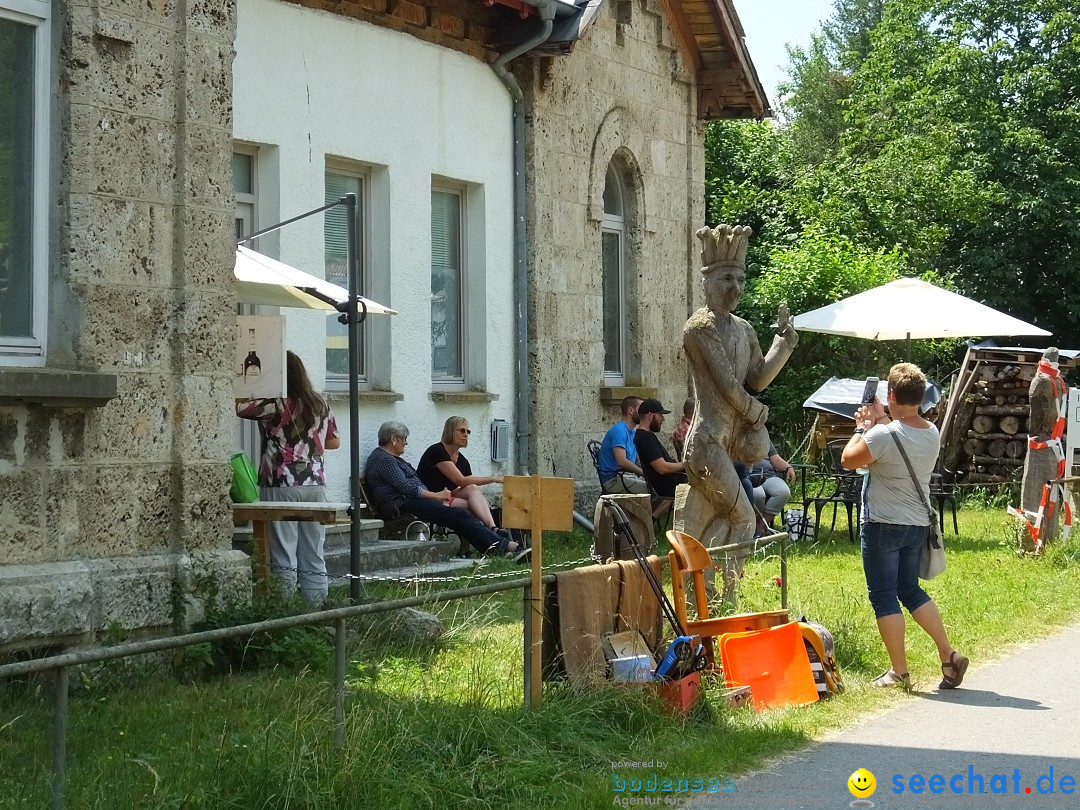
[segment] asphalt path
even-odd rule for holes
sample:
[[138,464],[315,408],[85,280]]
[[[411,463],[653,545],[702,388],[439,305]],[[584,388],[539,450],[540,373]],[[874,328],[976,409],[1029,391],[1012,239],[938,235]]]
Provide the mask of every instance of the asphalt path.
[[700,810],[712,808],[781,808],[785,810],[836,810],[859,805],[848,789],[848,776],[862,767],[875,775],[876,789],[865,801],[878,808],[1080,808],[1080,628],[1079,624],[1055,636],[1020,648],[1001,660],[984,665],[974,659],[960,689],[938,691],[935,683],[885,712],[736,781],[732,790],[699,794],[682,804]]

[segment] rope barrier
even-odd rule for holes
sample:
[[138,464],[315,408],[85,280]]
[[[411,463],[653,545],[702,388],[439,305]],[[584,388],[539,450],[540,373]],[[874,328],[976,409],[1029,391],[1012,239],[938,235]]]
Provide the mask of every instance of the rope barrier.
[[[271,564],[269,568],[273,571],[287,571],[316,576],[324,576],[330,580],[347,581],[358,580],[362,582],[379,583],[396,583],[406,585],[451,583],[480,580],[496,580],[522,575],[519,569],[497,572],[478,573],[474,570],[454,576],[426,575],[422,573],[423,565],[417,567],[417,574],[390,576],[371,574],[336,574]],[[750,557],[760,553],[763,559],[768,559],[769,555],[765,550],[779,538],[779,534],[765,536],[748,541],[707,549],[712,553],[724,553],[748,549]],[[597,564],[591,556],[545,565],[541,569],[544,575],[560,569],[576,568],[588,564]],[[479,567],[486,565],[486,560],[480,559]],[[666,557],[661,557],[662,565],[667,563]]]
[[[286,571],[328,578],[332,580],[347,581],[358,580],[362,582],[377,583],[381,582],[411,585],[430,583],[451,583],[480,580],[493,580],[521,576],[521,569],[498,572],[477,573],[473,568],[469,572],[454,576],[425,575],[421,573],[423,566],[417,566],[417,574],[394,576],[371,574],[337,574],[270,564],[271,571]],[[545,573],[559,569],[576,567],[593,561],[587,557],[543,566],[541,570]],[[487,563],[481,559],[479,563],[480,568]]]

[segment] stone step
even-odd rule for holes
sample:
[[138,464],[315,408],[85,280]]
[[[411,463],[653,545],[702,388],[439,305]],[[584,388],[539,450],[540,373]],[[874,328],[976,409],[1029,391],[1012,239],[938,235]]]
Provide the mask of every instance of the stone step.
[[[383,540],[367,541],[361,544],[359,570],[364,573],[382,570],[390,570],[451,561],[458,548],[459,542],[455,539],[451,541],[421,541]],[[343,545],[328,546],[324,552],[328,573],[335,575],[342,575],[350,572],[350,550],[347,543]]]
[[[348,547],[350,543],[350,524],[345,524],[326,526],[326,547],[342,546]],[[376,519],[361,519],[360,524],[360,534],[362,543],[378,541],[380,532],[383,526],[383,521]],[[250,546],[252,530],[251,523],[234,526],[233,534],[233,549],[248,551]]]
[[[451,534],[449,540],[430,540],[379,539],[379,532],[383,525],[382,520],[364,519],[361,523],[361,543],[359,563],[359,572],[403,572],[401,576],[415,575],[418,565],[429,571],[433,565],[451,564],[450,570],[469,567],[477,562],[454,557],[459,547],[458,539]],[[350,572],[350,525],[342,524],[327,527],[326,535],[325,556],[328,573],[341,576]],[[251,529],[249,525],[234,527],[233,548],[250,553]]]
[[[366,576],[406,581],[416,577],[429,577],[452,576],[463,574],[476,566],[482,561],[478,558],[463,559],[459,558],[454,558],[440,562],[434,562],[404,567],[364,572]],[[464,579],[461,587],[465,587],[468,583]]]
[[[350,541],[350,524],[344,524],[326,526],[326,548],[341,546],[348,548]],[[379,540],[380,531],[384,524],[382,520],[376,519],[360,519],[360,535],[362,543],[375,542]]]

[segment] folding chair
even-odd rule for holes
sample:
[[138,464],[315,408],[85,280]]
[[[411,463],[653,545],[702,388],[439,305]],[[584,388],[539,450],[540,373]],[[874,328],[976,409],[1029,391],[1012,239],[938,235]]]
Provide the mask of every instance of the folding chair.
[[[601,442],[594,439],[587,442],[586,446],[596,473],[599,482],[601,495],[614,494],[606,488],[604,479],[601,472],[600,461],[600,457]],[[622,481],[623,472],[620,471],[615,474]],[[624,484],[623,492],[628,491]]]
[[945,482],[942,473],[935,471],[931,476],[929,488],[930,499],[935,503],[939,518],[941,535],[944,535],[945,519],[945,509],[950,508],[955,535],[959,535],[957,516],[957,502],[956,485],[952,482]]

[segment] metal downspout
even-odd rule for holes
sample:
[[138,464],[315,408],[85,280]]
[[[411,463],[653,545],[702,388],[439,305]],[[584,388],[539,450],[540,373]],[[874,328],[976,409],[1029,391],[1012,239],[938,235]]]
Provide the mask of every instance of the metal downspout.
[[514,173],[513,211],[514,221],[514,285],[516,320],[516,414],[517,432],[516,465],[519,474],[528,475],[531,467],[530,440],[528,305],[528,284],[525,176],[525,140],[524,99],[522,91],[514,76],[506,68],[507,63],[545,42],[551,34],[555,12],[555,0],[526,1],[536,7],[542,24],[541,29],[535,37],[500,55],[491,67],[511,94],[513,113],[513,151]]

